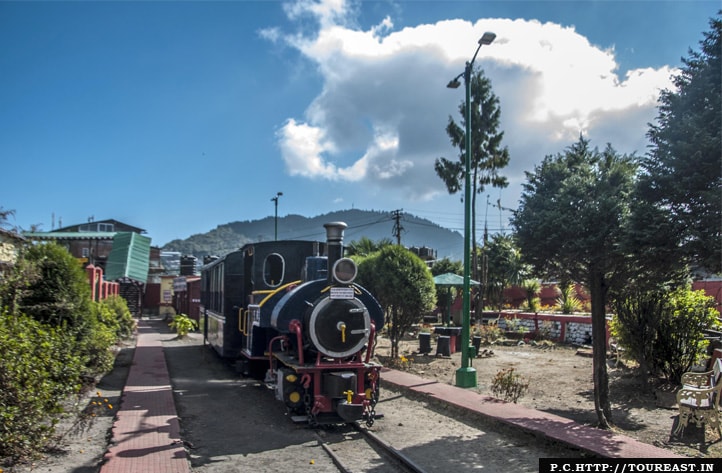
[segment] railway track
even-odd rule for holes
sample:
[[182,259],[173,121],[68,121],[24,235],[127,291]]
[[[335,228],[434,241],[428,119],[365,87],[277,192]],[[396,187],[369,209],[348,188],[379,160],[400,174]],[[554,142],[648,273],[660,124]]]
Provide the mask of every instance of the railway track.
[[371,470],[381,472],[395,472],[424,473],[428,472],[423,467],[372,432],[357,424],[346,426],[341,430],[329,432],[325,431],[326,436],[317,433],[318,443],[329,456],[336,467],[343,473],[357,473]]

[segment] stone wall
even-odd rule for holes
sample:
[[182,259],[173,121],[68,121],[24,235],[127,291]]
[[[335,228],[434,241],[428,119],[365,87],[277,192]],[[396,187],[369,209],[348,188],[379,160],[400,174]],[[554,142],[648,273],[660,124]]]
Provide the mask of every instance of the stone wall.
[[[527,333],[531,332],[540,333],[545,338],[576,345],[590,345],[592,330],[591,316],[580,315],[547,314],[516,312],[501,312],[498,323],[501,329]],[[607,341],[609,338],[609,328],[607,324]],[[609,322],[609,316],[606,321]]]

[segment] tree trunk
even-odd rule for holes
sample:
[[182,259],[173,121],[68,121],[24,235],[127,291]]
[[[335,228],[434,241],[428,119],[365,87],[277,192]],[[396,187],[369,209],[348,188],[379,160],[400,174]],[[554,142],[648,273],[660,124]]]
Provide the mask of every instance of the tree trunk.
[[392,316],[390,328],[391,350],[391,359],[394,360],[398,357],[398,350],[400,338],[400,333],[399,335],[396,322],[398,319],[398,312],[396,307],[392,307],[391,312]]
[[612,415],[609,398],[609,390],[606,357],[606,326],[605,307],[607,290],[604,279],[604,275],[600,271],[592,270],[590,276],[590,288],[592,319],[593,376],[595,409],[598,417],[600,428],[609,429],[612,424]]

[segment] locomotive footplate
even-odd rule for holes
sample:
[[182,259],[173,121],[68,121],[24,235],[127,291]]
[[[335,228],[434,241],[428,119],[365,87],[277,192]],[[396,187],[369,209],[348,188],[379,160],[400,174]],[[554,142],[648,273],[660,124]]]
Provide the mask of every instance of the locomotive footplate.
[[288,355],[284,353],[273,353],[273,356],[282,363],[282,364],[299,372],[306,371],[310,371],[325,370],[337,368],[350,369],[370,368],[377,367],[381,368],[380,364],[373,362],[357,362],[345,363],[342,365],[332,362],[321,362],[323,363],[317,366],[315,362],[309,363],[299,364],[297,358]]

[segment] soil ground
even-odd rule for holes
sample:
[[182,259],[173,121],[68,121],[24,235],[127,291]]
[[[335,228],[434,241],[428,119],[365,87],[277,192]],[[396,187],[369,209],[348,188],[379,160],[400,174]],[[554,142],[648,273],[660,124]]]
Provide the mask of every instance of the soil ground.
[[[491,388],[494,377],[502,370],[513,368],[523,382],[528,382],[528,391],[516,401],[521,405],[571,419],[581,424],[594,426],[598,423],[594,407],[591,347],[575,347],[546,342],[533,345],[511,340],[481,347],[480,357],[470,360],[477,373],[477,391],[488,396],[493,396]],[[703,429],[690,424],[681,436],[673,436],[677,424],[676,387],[669,386],[662,380],[649,380],[645,386],[636,370],[628,360],[609,358],[608,365],[610,395],[616,432],[685,456],[715,458],[722,458],[722,440],[717,432],[709,427]],[[450,384],[455,384],[455,372],[461,365],[461,353],[454,353],[449,357],[435,355],[436,345],[432,341],[432,352],[427,355],[419,354],[418,340],[410,337],[400,343],[399,352],[406,361],[392,361],[388,359],[390,343],[383,339],[377,351],[381,360],[385,365],[412,372],[426,378]]]
[[[587,425],[596,425],[596,415],[594,410],[591,349],[550,344],[536,346],[512,343],[508,346],[498,344],[482,347],[482,356],[471,361],[477,373],[477,391],[491,397],[492,380],[499,371],[512,368],[529,384],[528,391],[517,401],[521,405],[553,413]],[[623,360],[618,363],[612,359],[608,362],[613,418],[617,432],[686,456],[714,458],[722,457],[722,440],[712,428],[701,429],[691,424],[679,439],[672,435],[677,416],[673,389],[667,389],[659,382],[651,382],[645,386],[641,385],[637,373]],[[22,465],[0,465],[0,473],[42,472],[47,473],[93,473],[98,471],[105,451],[121,391],[132,359],[133,349],[131,344],[119,351],[114,370],[101,379],[97,386],[80,399],[79,407],[62,422],[58,431],[62,436],[44,458]],[[400,351],[406,361],[389,360],[389,340],[381,338],[377,351],[379,361],[396,369],[407,370],[426,378],[453,385],[455,372],[461,365],[460,353],[454,353],[450,357],[418,354],[418,340],[410,338],[401,342]],[[206,411],[202,416],[204,424],[219,426],[217,431],[222,431],[228,420],[223,411]],[[163,341],[166,348],[177,348],[190,343],[198,343],[200,334],[190,334],[189,339],[178,341],[168,329],[168,337]],[[94,407],[99,392],[109,400],[100,407]],[[183,376],[178,380],[173,379],[174,388],[185,380]],[[409,416],[403,424],[414,423],[414,418]],[[98,415],[88,417],[89,411]],[[184,413],[179,412],[182,423]]]

